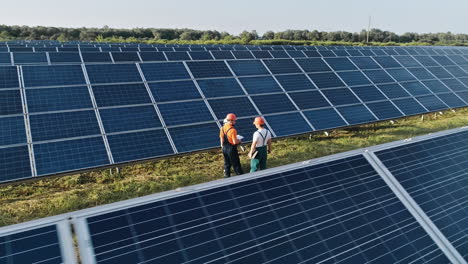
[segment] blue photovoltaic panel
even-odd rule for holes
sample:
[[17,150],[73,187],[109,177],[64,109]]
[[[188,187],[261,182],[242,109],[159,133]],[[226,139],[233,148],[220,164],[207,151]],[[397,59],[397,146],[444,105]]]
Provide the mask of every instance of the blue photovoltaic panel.
[[375,101],[382,100],[386,100],[386,98],[375,86],[371,85],[367,86],[352,87],[351,90],[364,102]]
[[167,61],[166,57],[165,57],[163,52],[139,52],[140,56],[143,62],[145,62],[150,61],[148,62],[155,61]]
[[400,68],[396,69],[387,69],[387,71],[397,82],[410,81],[416,80],[416,78],[409,72],[406,69]]
[[0,146],[18,144],[23,144],[27,143],[25,125],[24,121],[25,121],[23,116],[14,116],[12,117],[6,117],[0,118]]
[[219,120],[223,120],[228,113],[235,113],[237,117],[250,116],[254,116],[258,115],[258,113],[250,101],[247,97],[231,97],[233,98],[218,99],[208,100],[209,103],[216,116]]
[[215,59],[234,59],[234,57],[231,51],[211,51],[211,53]]
[[0,69],[0,89],[5,88],[19,88],[19,83],[17,67],[13,66],[1,66]]
[[276,76],[276,78],[281,85],[286,91],[307,90],[316,89],[312,82],[308,79],[306,75],[302,74],[295,74],[291,75],[280,75]]
[[187,52],[185,51],[177,51],[175,52],[165,52],[165,54],[168,60],[171,61],[184,61],[191,60]]
[[32,53],[26,52],[14,52],[13,54],[13,58],[15,65],[22,64],[46,64],[48,63],[46,53],[44,52],[30,52]]
[[411,96],[399,85],[400,84],[395,83],[391,84],[385,84],[376,86],[389,98],[392,99],[398,98],[407,97]]
[[120,108],[100,109],[100,116],[105,129],[106,133],[120,132],[124,131],[145,129],[161,127],[162,126],[157,113],[153,105],[145,106],[130,107]]
[[55,139],[76,137],[100,134],[100,130],[95,113],[92,109],[88,111],[69,112],[59,113],[55,113],[36,115],[30,115],[30,121],[32,138],[34,142]]
[[448,71],[452,75],[455,77],[467,77],[468,75],[468,73],[466,72],[461,68],[457,66],[448,66],[443,68]]
[[252,54],[253,54],[255,58],[261,59],[266,58],[272,58],[271,53],[270,55],[269,51],[264,51],[252,50]]
[[[214,123],[210,123],[208,124],[204,124],[184,126],[180,127],[169,128],[169,132],[173,140],[176,147],[179,152],[186,152],[209,148],[219,146],[220,142],[218,137],[219,133],[219,127]],[[206,135],[200,138],[198,135]]]
[[468,260],[468,241],[466,237],[468,233],[467,225],[468,213],[464,204],[468,195],[467,191],[466,170],[468,154],[467,131],[435,138],[376,152],[377,156],[438,228],[466,260]]
[[410,56],[395,56],[394,58],[402,65],[405,67],[421,67],[421,66],[415,59]]
[[168,63],[145,63],[140,65],[141,69],[144,74],[146,81],[153,81],[172,80],[189,79],[191,78],[184,65],[180,62],[172,62]]
[[262,75],[269,75],[268,71],[260,60],[238,60],[234,61],[228,61],[229,66],[230,66],[234,73],[238,76]]
[[152,103],[147,90],[144,84],[140,83],[141,84],[128,84],[106,85],[93,85],[93,91],[96,102],[99,107],[114,106],[122,105],[145,104]]
[[348,58],[324,58],[324,59],[330,66],[333,70],[337,71],[356,70],[357,70],[353,63],[350,62]]
[[325,88],[345,87],[346,86],[338,77],[335,73],[331,72],[327,73],[315,73],[309,74],[309,76],[317,87],[322,89]]
[[[9,181],[31,177],[31,173],[30,160],[29,155],[28,146],[17,146],[19,147],[0,148],[0,164],[3,164],[0,167],[0,179],[2,182]],[[2,251],[0,249],[0,256]]]
[[36,263],[57,264],[64,263],[62,256],[56,225],[51,225],[49,226],[41,227],[4,236],[0,236],[0,263],[16,264],[17,263]]
[[66,52],[62,52],[54,53],[56,52],[53,52],[49,53],[49,56],[51,64],[57,64],[64,63],[64,64],[68,63],[72,63],[77,64],[81,63],[81,58],[79,54],[80,53]]
[[437,80],[431,80],[429,81],[421,81],[426,87],[434,93],[440,93],[447,92],[451,92],[444,84]]
[[417,100],[425,107],[430,111],[435,111],[449,108],[440,100],[440,99],[433,95],[428,95],[426,96],[422,96],[416,97],[416,101]]
[[0,116],[4,115],[23,114],[23,109],[20,90],[6,90],[4,91],[0,91]]
[[113,52],[111,53],[114,61],[117,62],[140,62],[140,59],[137,53],[138,52]]
[[[251,118],[243,118],[237,119],[235,126],[237,130],[238,135],[245,137],[241,140],[244,142],[248,141],[252,141],[254,132],[257,130],[254,124],[253,123],[254,118],[253,117]],[[219,122],[222,127],[223,123],[224,122]]]
[[304,50],[303,53],[304,51],[304,55],[305,53],[307,57],[322,57],[322,56],[318,51],[312,50]]
[[427,110],[413,98],[407,98],[403,99],[398,99],[391,101],[406,115],[412,115],[427,112]]
[[56,111],[89,108],[93,108],[93,106],[87,86],[74,86],[70,87],[49,88],[33,89],[27,89],[26,92],[28,104],[28,112],[30,113],[39,112]]
[[302,110],[306,109],[317,108],[327,107],[330,106],[330,105],[324,97],[317,91],[307,91],[305,92],[299,92],[289,93],[290,97],[291,97],[298,107],[298,108]]
[[212,79],[196,80],[199,86],[206,98],[220,97],[229,96],[244,95],[244,92],[239,84],[236,79],[232,78],[225,78],[221,79]]
[[415,96],[422,95],[431,94],[431,93],[422,83],[418,82],[406,82],[401,84],[411,95]]
[[328,98],[333,105],[343,105],[359,103],[359,99],[347,88],[342,88],[338,89],[332,89],[322,90],[323,94]]
[[369,112],[365,106],[361,105],[354,105],[352,106],[345,106],[337,108],[337,109],[341,114],[348,122],[350,125],[357,124],[366,123],[374,121],[376,121],[376,118],[371,114],[373,113]]
[[253,54],[249,51],[244,51],[240,50],[242,51],[232,51],[232,53],[235,57],[237,59],[252,59],[254,58]]
[[382,67],[383,68],[398,68],[402,66],[396,61],[396,60],[389,56],[376,56],[372,58],[375,59]]
[[295,111],[297,110],[285,94],[275,94],[273,95],[267,95],[253,96],[252,98],[255,103],[259,109],[259,111],[263,114],[277,113],[284,112]]
[[10,53],[4,52],[6,53],[0,52],[0,64],[6,64],[11,65],[11,58]]
[[301,73],[302,71],[292,59],[273,59],[271,60],[262,60],[265,64],[273,74],[277,74],[296,73]]
[[263,77],[257,77],[239,78],[240,81],[246,90],[249,94],[271,93],[278,92],[282,92],[281,88],[274,79],[270,76],[267,76]]
[[372,82],[376,84],[381,83],[390,83],[395,82],[385,71],[381,70],[366,70],[364,71],[363,71]]
[[39,144],[34,144],[34,150],[36,166],[38,175],[44,175],[75,170],[90,168],[98,166],[109,165],[109,162],[102,136],[89,138]]
[[356,66],[362,70],[378,69],[382,69],[381,68],[371,57],[350,57],[350,60],[353,61]]
[[445,79],[440,81],[442,82],[453,91],[467,91],[468,89],[468,87],[466,86],[462,83],[456,79]]
[[366,76],[359,71],[348,71],[344,72],[338,72],[338,74],[345,83],[349,86],[360,85],[364,85],[371,84],[371,83],[366,77]]
[[270,51],[270,54],[275,58],[290,58],[290,56],[283,50],[273,50],[275,51]]
[[213,57],[209,52],[205,51],[193,51],[189,52],[190,55],[193,60],[213,60]]
[[305,72],[320,72],[331,71],[330,67],[320,58],[309,58],[305,59],[297,59],[296,61]]
[[209,121],[213,121],[213,117],[207,107],[204,101],[193,101],[189,102],[184,102],[165,104],[159,104],[158,106],[160,110],[162,116],[167,126],[181,125],[183,124],[203,122]]
[[453,78],[453,76],[447,71],[444,68],[440,67],[427,67],[426,69],[430,71],[432,74],[438,78]]
[[419,62],[424,66],[438,66],[437,62],[436,62],[429,56],[412,56]]
[[24,81],[25,88],[34,87],[59,86],[66,85],[86,85],[85,79],[81,65],[56,65],[52,66],[23,66],[22,69]]
[[[132,82],[142,82],[142,79],[138,70],[135,64],[104,64],[100,65],[86,65],[87,72],[91,84],[115,83]],[[147,65],[146,63],[142,65]]]
[[86,63],[100,63],[98,62],[107,63],[111,63],[112,61],[110,54],[107,52],[84,52],[82,53],[81,53],[83,60]]
[[424,80],[435,79],[435,78],[429,71],[424,68],[408,68],[408,71],[412,73],[417,79],[422,80]]
[[173,101],[178,100],[201,99],[201,96],[195,85],[193,81],[188,81],[165,82],[151,83],[148,84],[150,88],[154,98],[158,102]]
[[377,118],[381,120],[393,118],[397,118],[403,116],[403,115],[391,102],[387,101],[381,101],[383,102],[378,102],[370,103],[366,104],[371,111],[377,116]]
[[447,56],[431,56],[431,58],[438,62],[440,65],[445,66],[455,65],[455,63],[450,60]]
[[450,262],[366,160],[361,155],[347,158],[245,181],[120,210],[87,218],[87,222],[94,250],[96,263],[136,263],[140,262],[167,263],[299,263],[425,263],[436,264]]
[[165,132],[162,128],[157,130],[153,130],[140,132],[111,135],[107,136],[113,156],[115,162],[123,162],[158,157],[173,154],[174,152]]
[[284,114],[268,116],[265,118],[266,120],[277,136],[284,136],[304,133],[309,132],[313,130],[307,123],[300,113],[287,113],[289,114]]
[[453,93],[447,93],[445,94],[438,94],[437,96],[447,105],[452,108],[458,107],[462,107],[468,105]]
[[231,77],[233,76],[231,72],[227,66],[224,62],[225,61],[199,61],[195,62],[187,62],[187,64],[195,78],[200,78],[221,77]]
[[290,57],[295,58],[302,58],[307,56],[301,51],[297,50],[287,50],[286,52],[288,53]]

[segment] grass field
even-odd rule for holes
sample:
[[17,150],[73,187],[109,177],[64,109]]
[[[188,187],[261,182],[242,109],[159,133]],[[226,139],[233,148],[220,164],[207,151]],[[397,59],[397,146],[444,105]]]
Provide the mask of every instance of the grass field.
[[[206,152],[154,161],[122,167],[119,174],[110,174],[108,169],[55,178],[45,178],[38,181],[0,186],[0,226],[8,225],[114,202],[146,195],[154,193],[214,180],[222,177],[222,157],[219,149]],[[453,128],[465,126],[468,122],[468,109],[460,109],[455,112],[447,111],[440,115],[430,114],[424,115],[424,120],[419,116],[399,119],[393,124],[387,121],[363,126],[334,130],[327,136],[322,132],[282,139],[274,140],[273,145],[273,152],[269,157],[269,167],[275,167],[340,152],[346,151]],[[245,171],[249,171],[246,153],[243,153],[241,160]]]

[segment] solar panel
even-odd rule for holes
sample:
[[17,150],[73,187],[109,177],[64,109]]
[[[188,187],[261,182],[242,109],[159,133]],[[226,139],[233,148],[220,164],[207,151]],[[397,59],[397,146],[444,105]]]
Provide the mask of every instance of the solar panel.
[[395,263],[399,262],[446,263],[451,262],[362,155],[354,155],[343,158],[319,162],[276,173],[268,173],[236,182],[228,182],[184,194],[169,194],[164,199],[151,200],[132,206],[115,207],[112,211],[105,213],[94,213],[83,216],[93,250],[84,251],[82,256],[98,263],[120,262],[131,263],[141,262],[196,263],[365,263]]
[[77,263],[73,250],[71,235],[70,231],[66,229],[66,225],[65,220],[59,223],[50,223],[36,223],[32,226],[28,226],[4,227],[0,229],[0,263],[48,263],[52,264],[67,263]]

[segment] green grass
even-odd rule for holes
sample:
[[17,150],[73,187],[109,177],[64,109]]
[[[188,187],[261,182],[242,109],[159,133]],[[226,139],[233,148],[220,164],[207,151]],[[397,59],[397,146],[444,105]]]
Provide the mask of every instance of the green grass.
[[[37,181],[0,186],[0,226],[8,225],[114,202],[209,181],[221,178],[223,161],[219,149],[206,152],[131,165],[120,168],[120,173],[111,175],[108,169],[55,178],[47,178]],[[426,114],[423,122],[420,116],[400,119],[394,124],[384,122],[343,129],[333,130],[328,137],[322,132],[283,139],[273,140],[273,152],[268,159],[269,167],[274,167],[332,154],[425,134],[463,126],[468,123],[468,109],[460,109],[455,112],[447,111],[442,115]],[[245,171],[249,171],[246,153],[242,154],[241,160]]]

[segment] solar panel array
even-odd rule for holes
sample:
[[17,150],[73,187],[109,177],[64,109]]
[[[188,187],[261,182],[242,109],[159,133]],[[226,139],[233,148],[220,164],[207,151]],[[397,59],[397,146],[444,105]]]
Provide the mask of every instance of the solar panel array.
[[[400,142],[342,154],[300,164],[292,165],[269,172],[256,174],[193,187],[181,192],[172,192],[113,206],[101,207],[78,213],[74,223],[82,227],[77,229],[78,241],[87,242],[79,245],[84,263],[380,263],[464,263],[468,260],[466,212],[464,204],[468,196],[464,170],[468,153],[467,131],[458,130],[418,139],[414,143]],[[395,187],[391,182],[394,176],[404,188]],[[386,166],[373,160],[369,155],[376,155]],[[439,236],[431,221],[442,231],[443,235]],[[395,175],[384,175],[387,168]],[[424,212],[430,217],[429,221],[424,221]],[[423,213],[417,211],[418,204],[423,209]],[[443,242],[446,235],[450,242]],[[407,201],[415,198],[416,203]]]
[[[467,214],[464,204],[467,198],[466,163],[468,152],[468,131],[464,129],[453,130],[349,152],[241,176],[80,211],[56,218],[70,219],[76,233],[81,263],[329,263],[468,263]],[[50,224],[46,219],[0,229],[0,262],[18,263],[51,260],[43,263],[75,263],[69,228],[64,227],[66,221]],[[40,248],[42,254],[36,254]]]
[[[288,50],[284,47],[269,47],[247,46],[261,50],[243,50],[250,56],[237,59],[236,50],[203,51],[214,56],[217,60],[189,60],[140,63],[101,63],[61,65],[29,65],[0,67],[0,178],[2,182],[67,172],[207,149],[219,146],[217,136],[221,121],[228,112],[235,112],[239,118],[236,128],[249,141],[254,130],[251,118],[262,115],[273,135],[279,137],[366,123],[452,108],[466,106],[468,99],[468,55],[457,54],[468,49],[456,48],[380,48],[358,49],[310,47],[312,50]],[[443,51],[445,55],[389,55],[391,50],[431,54]],[[358,51],[360,56],[337,57],[341,50],[349,55],[351,50]],[[289,58],[271,58],[280,51]],[[366,51],[372,51],[372,56],[362,56]],[[111,55],[101,51],[99,56]],[[320,55],[336,57],[311,57]],[[70,52],[55,52],[60,55]]]

